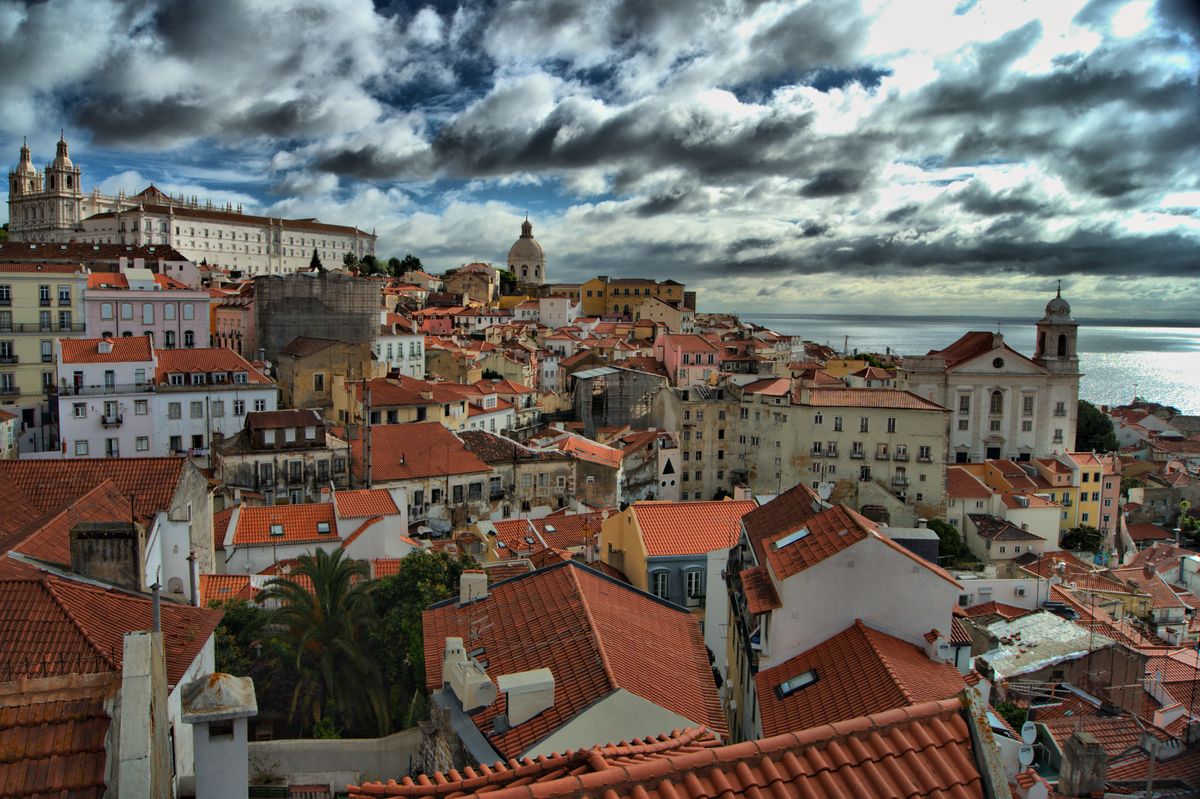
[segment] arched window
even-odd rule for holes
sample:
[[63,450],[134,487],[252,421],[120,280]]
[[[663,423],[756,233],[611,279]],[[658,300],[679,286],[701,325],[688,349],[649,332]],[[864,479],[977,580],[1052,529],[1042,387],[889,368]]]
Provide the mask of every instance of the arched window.
[[999,390],[994,390],[990,396],[990,414],[1001,414],[1003,409],[1003,393]]
[[66,179],[67,181],[67,188],[72,190],[73,186],[73,176],[68,175]]
[[165,332],[165,347],[168,349],[174,349],[176,345],[176,338],[175,331],[169,331],[171,330]]
[[1067,336],[1064,334],[1060,334],[1058,340],[1057,353],[1058,357],[1067,357]]
[[1044,331],[1039,334],[1039,341],[1037,350],[1039,355],[1043,356],[1046,354],[1045,343],[1046,340]]
[[650,573],[651,593],[660,598],[666,598],[668,594],[668,586],[669,572],[665,570],[661,570]]

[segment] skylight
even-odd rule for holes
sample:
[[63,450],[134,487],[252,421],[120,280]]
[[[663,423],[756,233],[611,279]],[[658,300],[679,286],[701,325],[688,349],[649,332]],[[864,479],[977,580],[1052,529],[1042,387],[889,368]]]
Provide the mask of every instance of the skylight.
[[317,523],[317,532],[320,534],[328,534],[330,531],[330,523],[323,521]]
[[282,536],[284,533],[284,528],[282,524],[272,524],[270,527],[270,535],[275,536]]
[[777,688],[777,694],[781,699],[789,696],[815,683],[818,678],[816,670],[812,669],[804,672],[781,683]]
[[556,532],[556,528],[552,525],[548,524],[544,527],[545,531],[551,533]]
[[808,536],[810,532],[806,526],[786,535],[775,542],[773,546],[777,550],[785,547]]

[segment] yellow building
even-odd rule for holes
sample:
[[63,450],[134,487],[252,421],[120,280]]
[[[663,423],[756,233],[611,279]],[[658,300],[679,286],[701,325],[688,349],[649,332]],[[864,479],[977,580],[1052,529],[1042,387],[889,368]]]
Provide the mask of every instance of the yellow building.
[[684,285],[673,280],[659,281],[643,278],[610,278],[606,276],[599,276],[583,283],[580,288],[582,311],[584,316],[622,315],[631,316],[647,297],[657,297],[665,301],[684,303]]
[[863,359],[841,358],[834,358],[826,360],[824,371],[833,376],[839,378],[843,378],[848,375],[859,371],[868,365],[867,361]]
[[[54,354],[56,339],[83,335],[85,327],[83,300],[89,274],[82,266],[62,263],[0,263],[0,403],[6,410],[19,416],[23,429],[42,427],[51,421],[47,390],[54,386],[55,374]],[[48,448],[53,442],[43,436],[37,440],[38,448]]]

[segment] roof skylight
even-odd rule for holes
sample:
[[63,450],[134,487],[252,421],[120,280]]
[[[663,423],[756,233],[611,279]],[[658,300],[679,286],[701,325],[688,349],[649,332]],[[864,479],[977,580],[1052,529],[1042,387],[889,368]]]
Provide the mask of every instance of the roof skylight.
[[773,545],[777,551],[808,536],[811,533],[807,527],[803,527],[793,532],[788,534],[776,541]]
[[812,669],[804,672],[781,683],[777,688],[777,695],[782,699],[815,683],[818,678],[816,670]]

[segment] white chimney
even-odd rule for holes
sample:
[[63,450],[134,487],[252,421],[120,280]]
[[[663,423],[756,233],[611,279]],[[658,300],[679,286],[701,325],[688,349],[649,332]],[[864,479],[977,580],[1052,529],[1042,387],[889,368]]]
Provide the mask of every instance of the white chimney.
[[458,637],[447,637],[445,642],[443,664],[443,685],[448,685],[461,704],[464,712],[470,712],[476,709],[491,706],[496,700],[498,695],[496,688],[481,665],[473,659],[467,658],[463,644],[463,639]]
[[486,572],[482,570],[465,570],[460,576],[460,604],[463,605],[486,598],[488,594],[488,582]]
[[499,690],[506,694],[507,718],[510,725],[516,726],[536,716],[554,705],[554,697],[555,681],[550,668],[537,669],[500,676],[497,681]]

